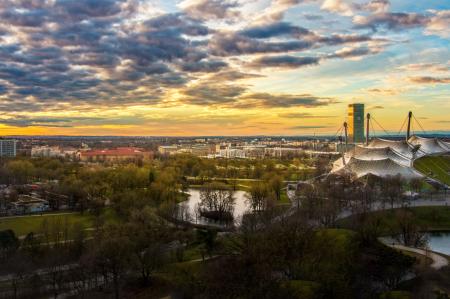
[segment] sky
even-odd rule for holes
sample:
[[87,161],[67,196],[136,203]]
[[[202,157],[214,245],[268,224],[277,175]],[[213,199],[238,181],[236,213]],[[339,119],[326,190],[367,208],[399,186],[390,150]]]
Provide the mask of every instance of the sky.
[[147,135],[151,136],[292,135],[334,134],[345,120],[348,103],[361,102],[380,126],[374,130],[399,131],[407,112],[411,109],[425,131],[450,130],[450,0],[413,1],[407,0],[99,0],[0,0],[0,135]]

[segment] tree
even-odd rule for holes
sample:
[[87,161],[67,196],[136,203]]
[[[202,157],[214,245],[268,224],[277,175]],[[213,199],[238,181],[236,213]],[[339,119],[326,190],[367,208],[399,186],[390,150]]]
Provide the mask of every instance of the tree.
[[0,231],[0,260],[6,259],[10,255],[14,253],[19,247],[20,243],[13,230],[8,230]]
[[20,184],[27,183],[31,178],[35,172],[35,168],[33,164],[31,162],[24,160],[14,160],[7,163],[6,168],[8,171],[11,178],[13,184]]
[[216,220],[223,221],[231,221],[233,218],[233,214],[235,201],[233,197],[233,193],[231,189],[225,185],[220,183],[210,183],[203,187],[200,192],[200,201],[198,207],[200,215],[209,218]]
[[278,175],[268,174],[266,178],[267,183],[270,188],[274,193],[277,201],[281,200],[281,197],[282,189],[284,186],[283,178],[282,177]]
[[[206,253],[211,257],[212,257],[212,253],[216,245],[217,231],[213,229],[199,229],[195,232],[197,232],[197,242],[203,245]],[[202,253],[202,257],[204,261],[204,256]]]
[[403,188],[404,182],[401,176],[399,175],[395,175],[397,176],[392,176],[386,177],[383,181],[384,192],[387,198],[390,202],[392,210],[394,208],[394,204],[400,200],[402,198],[403,194]]
[[136,210],[132,212],[130,221],[127,227],[131,245],[131,264],[137,268],[145,285],[149,284],[152,276],[155,271],[159,269],[167,262],[168,244],[172,237],[169,229],[162,220],[155,215],[150,208],[147,207],[143,210]]
[[129,232],[125,227],[117,225],[111,225],[103,229],[92,245],[91,252],[93,256],[93,260],[96,266],[104,270],[106,276],[111,276],[113,284],[115,297],[116,299],[120,299],[120,291],[123,277],[128,267],[132,249],[130,240],[128,236]]
[[252,210],[255,212],[259,212],[265,210],[274,196],[273,195],[267,186],[264,182],[254,182],[250,187],[250,189],[246,195],[248,201],[250,205]]
[[393,232],[399,242],[406,246],[415,247],[423,247],[427,244],[427,240],[426,235],[424,232],[426,229],[417,225],[417,220],[412,212],[404,208],[399,210],[395,214],[395,224],[393,228]]
[[423,182],[422,184],[422,179],[418,178],[414,178],[410,180],[410,185],[413,191],[417,193],[419,193],[421,189]]

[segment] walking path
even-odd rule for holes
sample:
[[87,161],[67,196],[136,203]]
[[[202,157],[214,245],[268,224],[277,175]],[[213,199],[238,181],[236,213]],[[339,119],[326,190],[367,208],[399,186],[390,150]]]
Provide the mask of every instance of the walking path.
[[438,270],[444,267],[449,265],[449,262],[447,258],[431,251],[417,248],[409,247],[398,244],[393,244],[383,243],[386,245],[393,248],[401,250],[413,252],[430,258],[433,260],[433,263],[429,266],[436,270]]
[[61,216],[65,215],[76,214],[80,212],[70,212],[52,213],[44,213],[23,215],[11,216],[0,216],[0,221],[3,220],[19,218],[32,217],[36,217],[55,216]]

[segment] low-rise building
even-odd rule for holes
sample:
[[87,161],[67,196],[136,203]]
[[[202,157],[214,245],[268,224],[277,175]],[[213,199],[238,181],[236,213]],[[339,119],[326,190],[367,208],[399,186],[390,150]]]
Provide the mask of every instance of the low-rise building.
[[34,157],[61,157],[61,149],[57,146],[50,146],[44,145],[46,146],[33,146],[31,150],[31,156]]
[[19,195],[19,196],[18,200],[12,203],[13,210],[15,214],[20,214],[37,213],[44,212],[49,210],[49,206],[48,201],[45,200],[34,196],[28,195]]
[[158,152],[163,155],[166,155],[173,154],[177,153],[180,147],[177,145],[166,145],[162,146],[159,146],[158,148]]
[[152,158],[153,154],[151,151],[147,151],[141,148],[129,147],[121,147],[114,149],[90,150],[80,152],[80,160],[87,162],[114,162],[142,160],[147,160]]

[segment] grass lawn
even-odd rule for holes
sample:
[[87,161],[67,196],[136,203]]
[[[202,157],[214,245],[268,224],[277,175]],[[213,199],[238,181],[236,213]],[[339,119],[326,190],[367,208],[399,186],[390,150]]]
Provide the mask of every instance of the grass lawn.
[[[17,236],[23,236],[31,232],[39,232],[41,228],[42,223],[44,219],[53,220],[60,218],[64,222],[67,218],[68,223],[72,224],[79,223],[85,228],[90,228],[94,226],[95,217],[87,212],[83,214],[77,213],[71,213],[69,214],[61,213],[61,215],[56,214],[24,216],[12,218],[0,218],[0,231],[3,230],[12,229]],[[101,216],[106,223],[114,223],[118,221],[118,218],[114,210],[106,208]]]
[[286,190],[283,190],[281,194],[281,196],[280,201],[276,202],[279,204],[290,204],[290,200],[288,196],[287,197],[287,193]]
[[4,219],[0,218],[0,230],[12,229],[17,236],[22,236],[27,234],[31,232],[37,232],[40,230],[43,220],[47,219],[51,220],[59,218],[63,220],[64,222],[66,218],[68,222],[73,224],[78,222],[82,224],[85,228],[92,227],[94,217],[90,215],[86,214],[72,213],[74,214],[69,214],[57,215],[53,214],[51,215],[47,215],[43,214],[42,216],[38,215],[32,216],[25,216],[21,217],[11,218]]
[[[408,208],[408,210],[412,212],[415,217],[415,220],[418,225],[429,230],[450,230],[450,207],[444,206],[428,206],[423,207],[416,207]],[[380,217],[384,234],[390,234],[390,228],[394,226],[396,221],[396,212],[398,209],[390,210],[371,212],[372,215]],[[353,217],[356,216],[351,216],[346,218],[345,218],[338,221],[338,227],[350,228],[352,224]]]
[[414,163],[414,168],[415,168],[422,173],[430,177],[438,180],[445,184],[450,185],[450,156],[427,156],[416,160]]

